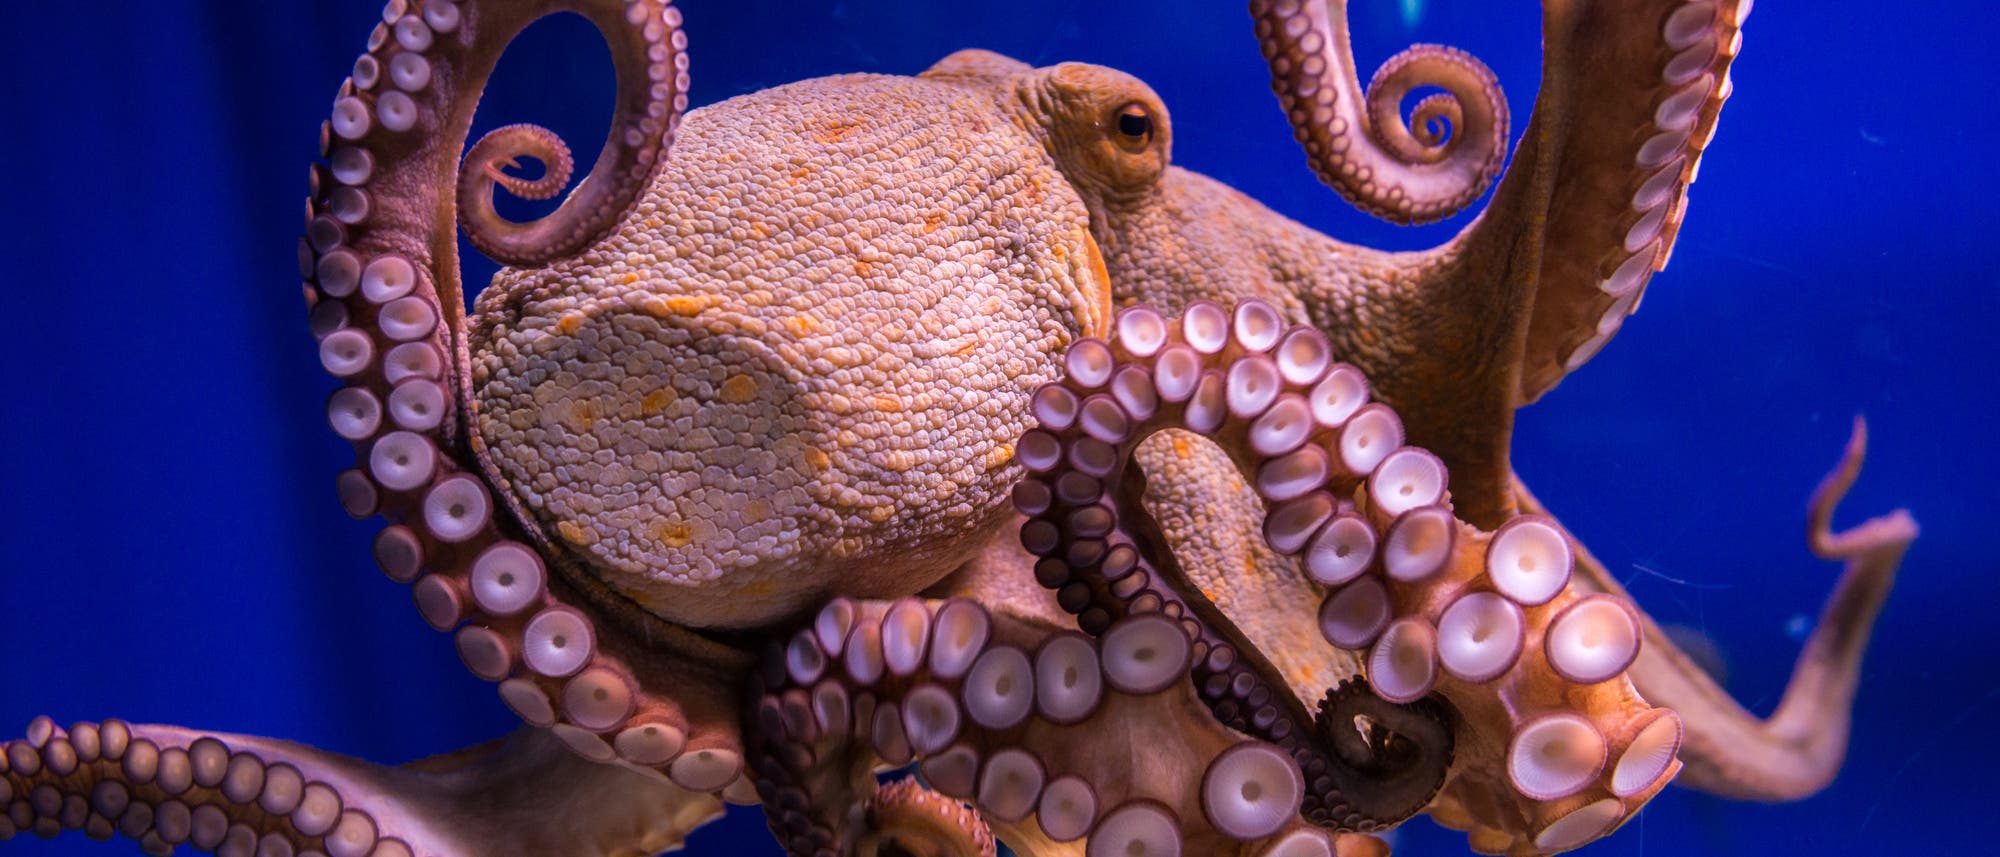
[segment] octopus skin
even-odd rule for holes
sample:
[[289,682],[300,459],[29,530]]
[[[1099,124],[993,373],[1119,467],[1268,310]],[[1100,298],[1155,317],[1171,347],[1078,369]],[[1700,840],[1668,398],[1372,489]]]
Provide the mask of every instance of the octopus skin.
[[[1336,242],[1170,161],[1172,124],[1158,96],[1129,74],[1072,62],[1039,69],[984,51],[960,51],[915,78],[860,74],[796,82],[685,114],[688,62],[678,10],[657,0],[526,3],[391,0],[323,126],[299,258],[321,363],[340,383],[327,422],[357,453],[335,484],[347,513],[385,519],[374,558],[527,726],[507,740],[392,769],[270,739],[139,724],[38,720],[0,751],[0,835],[125,834],[155,854],[184,843],[222,854],[641,854],[672,847],[729,801],[760,804],[790,853],[994,853],[996,836],[1024,854],[1386,854],[1376,833],[1425,811],[1486,854],[1564,851],[1611,832],[1670,781],[1732,797],[1781,801],[1811,794],[1837,772],[1867,633],[1917,527],[1900,511],[1835,534],[1828,523],[1864,456],[1864,427],[1811,503],[1810,547],[1848,565],[1774,715],[1752,717],[1692,664],[1515,476],[1508,454],[1512,415],[1602,348],[1667,261],[1699,159],[1715,129],[1747,3],[1545,3],[1543,89],[1504,176],[1508,118],[1493,75],[1466,53],[1423,45],[1393,57],[1364,87],[1347,44],[1345,5],[1254,0],[1250,13],[1278,95],[1317,176],[1363,210],[1400,222],[1432,222],[1493,193],[1480,219],[1435,251],[1388,253]],[[606,35],[619,81],[610,132],[590,172],[548,217],[516,224],[495,212],[494,191],[551,199],[575,171],[567,145],[536,126],[504,126],[464,149],[480,88],[517,32],[554,11],[577,11]],[[455,256],[458,232],[506,266],[468,310]],[[922,779],[877,787],[876,773],[908,764]],[[1406,94],[1440,88],[1401,116]]]

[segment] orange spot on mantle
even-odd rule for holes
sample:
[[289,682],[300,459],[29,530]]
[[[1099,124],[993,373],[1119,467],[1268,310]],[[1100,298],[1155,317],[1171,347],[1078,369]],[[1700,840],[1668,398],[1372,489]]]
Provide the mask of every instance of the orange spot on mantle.
[[687,522],[675,520],[676,521],[660,521],[649,527],[649,536],[669,548],[678,548],[687,546],[693,539],[692,527]]
[[646,416],[654,416],[660,414],[678,398],[677,392],[669,387],[662,387],[647,394],[641,401],[641,415]]
[[743,404],[752,401],[758,392],[758,385],[756,380],[747,375],[738,374],[728,379],[720,386],[719,397],[723,402],[734,404]]

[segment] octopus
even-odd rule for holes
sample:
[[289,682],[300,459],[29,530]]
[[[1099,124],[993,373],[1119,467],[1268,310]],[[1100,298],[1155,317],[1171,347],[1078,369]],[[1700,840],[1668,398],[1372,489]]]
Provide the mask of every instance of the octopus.
[[[1460,234],[1427,252],[1382,252],[1317,234],[1214,180],[1172,165],[1169,109],[1142,80],[1099,65],[1031,66],[991,52],[961,50],[913,77],[857,73],[778,86],[688,113],[687,41],[678,11],[661,0],[391,0],[322,126],[299,258],[320,364],[338,380],[326,421],[357,453],[335,488],[350,516],[383,519],[373,559],[525,725],[503,740],[391,768],[275,739],[124,722],[35,720],[0,750],[0,834],[127,836],[158,855],[185,844],[222,855],[646,855],[675,847],[726,803],[760,804],[781,847],[795,855],[1131,855],[1386,855],[1381,833],[1422,812],[1483,854],[1563,852],[1611,833],[1670,782],[1736,799],[1782,801],[1813,794],[1838,773],[1868,633],[1917,525],[1900,510],[1836,532],[1830,518],[1863,464],[1864,423],[1809,503],[1808,547],[1845,567],[1774,714],[1759,719],[1730,699],[1530,491],[1509,460],[1512,419],[1612,339],[1670,256],[1699,160],[1715,131],[1748,2],[1546,3],[1544,84],[1509,167],[1506,105],[1487,67],[1453,48],[1417,45],[1360,79],[1341,3],[1252,0],[1250,14],[1277,96],[1314,173],[1357,208],[1400,223],[1430,223],[1492,198]],[[551,200],[570,185],[575,161],[562,139],[534,125],[506,125],[463,147],[482,86],[517,33],[552,11],[579,12],[605,35],[618,77],[612,127],[589,174],[544,218],[516,223],[495,210],[495,192]],[[468,308],[456,251],[460,233],[504,268]]]

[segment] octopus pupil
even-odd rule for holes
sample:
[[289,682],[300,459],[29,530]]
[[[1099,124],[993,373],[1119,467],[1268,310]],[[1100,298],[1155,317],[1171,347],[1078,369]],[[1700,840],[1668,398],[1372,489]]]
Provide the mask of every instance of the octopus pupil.
[[1147,136],[1150,132],[1150,121],[1149,117],[1133,108],[1121,113],[1118,118],[1118,131],[1127,137],[1140,138]]

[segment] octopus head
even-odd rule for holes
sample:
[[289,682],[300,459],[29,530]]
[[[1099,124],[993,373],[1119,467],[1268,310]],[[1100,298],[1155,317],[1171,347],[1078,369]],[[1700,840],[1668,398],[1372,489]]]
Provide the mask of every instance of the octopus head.
[[1171,127],[1165,106],[1151,88],[1131,75],[1101,66],[1070,62],[1035,71],[1018,84],[1021,100],[1042,121],[1051,153],[1088,205],[1099,208],[1108,200],[1129,200],[1153,194],[1168,168],[1171,146]]
[[1104,198],[1148,193],[1159,181],[1169,163],[1172,133],[1166,108],[1157,94],[1141,80],[1121,71],[1088,63],[1067,62],[1040,69],[989,51],[970,49],[952,53],[921,75],[925,79],[950,83],[985,95],[1043,146],[1084,202],[1091,205]]
[[[983,94],[1042,147],[1088,215],[1089,228],[1105,263],[1114,301],[1121,306],[1142,305],[1172,314],[1201,299],[1226,306],[1253,299],[1269,303],[1290,319],[1314,321],[1347,360],[1368,366],[1405,395],[1410,384],[1390,345],[1365,335],[1340,314],[1351,304],[1368,303],[1378,312],[1399,305],[1385,289],[1419,261],[1339,243],[1277,213],[1220,181],[1172,164],[1173,127],[1167,104],[1147,83],[1121,70],[1071,61],[1039,68],[983,50],[964,50],[948,56],[921,76]],[[1350,297],[1355,290],[1383,292],[1361,302]]]
[[671,155],[612,234],[579,255],[542,268],[504,270],[479,300],[470,335],[472,423],[486,470],[545,546],[586,581],[668,620],[704,627],[753,627],[802,612],[832,596],[883,597],[914,592],[945,575],[998,533],[1018,471],[1012,443],[1027,426],[1026,396],[1056,375],[1063,348],[1109,325],[1109,282],[1082,202],[1039,140],[981,88],[950,79],[847,75],[781,86],[691,112],[678,130]]

